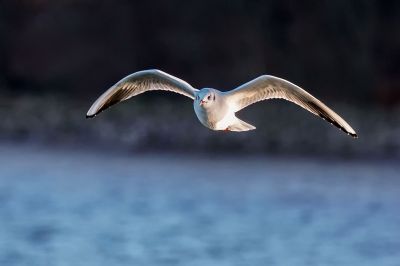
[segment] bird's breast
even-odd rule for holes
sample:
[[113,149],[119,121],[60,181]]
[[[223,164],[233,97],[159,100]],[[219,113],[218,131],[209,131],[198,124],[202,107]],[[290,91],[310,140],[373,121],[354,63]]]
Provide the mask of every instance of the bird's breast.
[[202,107],[197,104],[195,104],[194,107],[195,112],[197,117],[202,124],[207,127],[211,129],[214,129],[215,125],[214,121],[212,121],[209,111]]
[[[220,126],[224,126],[225,122],[220,123],[222,122],[220,121],[225,121],[227,117],[227,113],[225,109],[226,108],[217,108],[217,106],[214,106],[214,108],[203,108],[203,107],[196,104],[195,103],[194,108],[195,112],[200,122],[205,126],[211,129],[216,130],[221,130]],[[224,129],[227,127],[223,128]]]

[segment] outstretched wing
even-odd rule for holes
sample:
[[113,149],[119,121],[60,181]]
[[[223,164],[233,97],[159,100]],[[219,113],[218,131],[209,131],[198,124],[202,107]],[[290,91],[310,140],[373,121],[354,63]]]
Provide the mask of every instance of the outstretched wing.
[[87,113],[86,117],[88,118],[93,117],[104,110],[115,104],[147,91],[158,90],[172,91],[173,92],[184,95],[194,100],[195,91],[199,91],[186,82],[180,79],[159,70],[143,70],[145,71],[140,71],[127,76],[118,82],[100,96],[93,104]]
[[293,83],[277,77],[267,75],[263,75],[247,83],[246,83],[235,89],[226,93],[230,104],[231,104],[235,112],[240,110],[252,104],[263,100],[272,99],[284,99],[292,102],[300,106],[314,114],[319,116],[337,127],[346,133],[356,138],[357,134],[349,124],[331,109],[310,94]]

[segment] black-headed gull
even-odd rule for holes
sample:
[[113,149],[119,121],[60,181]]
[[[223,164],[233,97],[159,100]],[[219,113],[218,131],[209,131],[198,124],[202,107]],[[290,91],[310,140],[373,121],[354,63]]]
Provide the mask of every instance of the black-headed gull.
[[129,75],[118,82],[104,93],[96,100],[87,113],[86,117],[90,118],[95,116],[102,111],[115,104],[147,91],[156,90],[161,90],[170,91],[184,95],[194,100],[194,110],[200,122],[205,126],[213,130],[246,131],[255,129],[255,127],[241,120],[235,116],[235,113],[252,104],[263,100],[272,99],[284,99],[290,101],[319,116],[337,127],[349,135],[356,138],[357,134],[349,124],[337,114],[320,101],[307,92],[296,85],[290,82],[280,78],[268,75],[263,75],[230,91],[223,92],[215,89],[208,88],[204,88],[200,90],[194,88],[186,82],[180,79],[159,70],[144,70]]

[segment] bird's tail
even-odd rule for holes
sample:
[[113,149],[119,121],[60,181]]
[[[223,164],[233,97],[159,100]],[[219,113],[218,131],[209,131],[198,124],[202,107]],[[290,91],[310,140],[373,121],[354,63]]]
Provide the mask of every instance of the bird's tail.
[[247,131],[256,129],[256,127],[237,118],[236,118],[235,122],[231,124],[228,128],[228,130],[233,131],[239,131],[237,132],[243,131]]

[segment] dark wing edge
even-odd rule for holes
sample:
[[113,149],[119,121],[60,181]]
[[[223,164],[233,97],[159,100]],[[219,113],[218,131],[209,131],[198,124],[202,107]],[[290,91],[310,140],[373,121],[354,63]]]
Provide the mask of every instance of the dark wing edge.
[[331,109],[323,103],[303,89],[296,85],[286,80],[276,77],[268,75],[264,75],[244,84],[233,90],[226,93],[230,102],[231,102],[235,112],[240,110],[252,104],[263,100],[272,99],[283,99],[294,103],[320,117],[354,138],[358,138],[358,136],[352,127],[347,122]]
[[90,118],[94,117],[103,111],[120,102],[147,91],[158,90],[171,91],[188,97],[194,99],[197,89],[193,88],[191,85],[184,81],[160,70],[153,69],[149,70],[143,70],[129,75],[119,81],[100,96],[92,105],[86,115],[86,118]]

